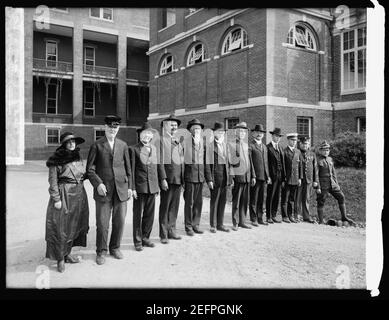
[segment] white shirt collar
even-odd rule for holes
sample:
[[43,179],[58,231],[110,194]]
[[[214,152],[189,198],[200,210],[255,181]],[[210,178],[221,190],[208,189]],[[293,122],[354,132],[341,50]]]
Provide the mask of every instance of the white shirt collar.
[[262,143],[262,139],[260,140],[254,139],[255,142],[259,145],[263,144]]
[[293,147],[288,146],[291,151],[292,151],[293,153],[295,148],[291,148]]
[[271,141],[272,144],[275,149],[277,149],[278,143],[276,143],[273,141]]

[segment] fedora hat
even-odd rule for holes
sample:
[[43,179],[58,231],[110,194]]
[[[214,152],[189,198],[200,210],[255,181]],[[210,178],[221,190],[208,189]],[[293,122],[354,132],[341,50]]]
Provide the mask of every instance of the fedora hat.
[[281,134],[281,130],[280,128],[276,128],[272,131],[269,131],[270,134],[278,135],[279,136],[283,136],[283,134]]
[[74,136],[75,135],[71,132],[66,132],[62,134],[61,133],[60,140],[60,146],[56,149],[58,150],[64,147],[67,141],[74,139],[77,146],[78,145],[84,143],[85,141],[83,138]]
[[188,131],[193,125],[200,125],[203,130],[204,126],[200,121],[199,119],[192,119],[192,120],[188,122],[187,127]]
[[175,118],[174,114],[170,114],[168,118],[162,120],[161,123],[161,127],[163,124],[163,122],[168,121],[173,121],[177,122],[177,124],[179,127],[181,123],[181,119],[180,121],[179,119]]
[[139,133],[146,130],[150,131],[154,133],[158,132],[157,131],[156,129],[152,128],[151,124],[150,123],[146,121],[141,128],[138,128],[137,131]]
[[236,125],[235,125],[234,129],[244,129],[249,130],[248,126],[247,128],[247,123],[245,122],[241,122],[239,123]]
[[257,131],[265,133],[266,131],[263,126],[262,124],[257,124],[254,129],[251,130],[254,132],[256,132],[254,131],[259,132]]
[[116,115],[107,115],[104,120],[105,122],[108,126],[117,127],[120,125],[121,121],[121,117],[120,117]]
[[215,122],[213,127],[212,129],[213,131],[220,130],[226,131],[225,130],[225,128],[223,123],[221,122]]

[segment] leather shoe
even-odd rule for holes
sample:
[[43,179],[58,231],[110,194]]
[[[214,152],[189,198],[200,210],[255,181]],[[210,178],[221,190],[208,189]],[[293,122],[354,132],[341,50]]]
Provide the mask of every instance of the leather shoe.
[[281,221],[276,219],[277,218],[272,218],[273,222],[276,223],[281,223]]
[[234,231],[238,231],[238,227],[237,226],[233,226],[232,229]]
[[258,227],[259,226],[257,222],[253,221],[252,220],[252,225]]
[[186,232],[188,236],[194,236],[194,232],[191,230],[190,230]]
[[162,244],[168,244],[169,242],[170,241],[166,238],[162,238],[161,241]]
[[155,244],[150,241],[151,240],[145,239],[142,241],[143,246],[153,248],[151,247],[155,247]]
[[269,218],[271,219],[267,219],[267,223],[270,224],[274,224],[274,223],[273,219]]
[[224,226],[220,226],[222,227],[217,227],[217,230],[225,232],[230,232],[230,230]]
[[311,223],[315,223],[316,222],[309,218],[307,219],[302,220],[305,222]]
[[97,254],[96,259],[96,263],[99,265],[101,265],[105,263],[105,258],[103,254]]
[[283,220],[282,221],[286,223],[290,223],[292,222],[288,219],[290,218],[285,217],[281,219]]
[[267,222],[263,220],[259,220],[258,223],[260,225],[268,225],[268,222]]
[[216,228],[215,227],[211,227],[210,230],[211,233],[216,233]]
[[297,222],[293,217],[289,217],[290,222],[294,223],[298,223]]
[[63,273],[65,270],[65,264],[64,260],[58,260],[57,263],[57,268],[58,272]]
[[239,224],[238,226],[242,228],[249,229],[251,229],[251,227],[245,224]]
[[178,240],[182,239],[181,236],[176,235],[178,234],[172,233],[168,235],[168,239],[171,239]]
[[143,246],[139,245],[137,245],[136,247],[135,245],[135,250],[138,251],[143,251]]
[[65,263],[78,263],[80,262],[79,258],[76,257],[69,254],[70,255],[65,256]]
[[123,255],[119,249],[114,249],[116,250],[112,250],[110,253],[110,255],[117,259],[123,259]]
[[193,232],[198,234],[202,234],[205,232],[196,228],[195,229],[194,227]]

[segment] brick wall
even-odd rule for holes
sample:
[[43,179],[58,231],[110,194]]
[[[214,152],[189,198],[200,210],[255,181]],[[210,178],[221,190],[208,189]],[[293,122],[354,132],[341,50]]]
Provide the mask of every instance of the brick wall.
[[58,40],[57,46],[58,50],[57,55],[58,53],[58,61],[71,62],[73,61],[72,38],[60,35],[50,34],[51,33],[38,32],[34,31],[33,38],[33,52],[34,58],[42,59],[46,59],[46,40]]
[[357,130],[357,117],[366,117],[366,109],[361,109],[339,110],[335,112],[335,134],[346,131],[351,131],[356,132]]
[[[183,73],[185,86],[184,87],[185,105],[187,109],[202,107],[206,106],[207,100],[207,66],[206,62],[201,64],[192,66],[185,69]],[[179,83],[176,84],[179,85]]]

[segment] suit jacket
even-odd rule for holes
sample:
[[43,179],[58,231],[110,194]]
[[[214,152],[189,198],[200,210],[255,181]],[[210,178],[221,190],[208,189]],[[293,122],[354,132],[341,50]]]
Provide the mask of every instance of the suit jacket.
[[[233,177],[235,183],[250,183],[252,178],[256,178],[255,172],[252,161],[250,148],[248,144],[244,143],[244,148],[248,148],[242,151],[241,149],[239,140],[235,140],[235,144],[229,144],[229,148],[231,167],[231,174]],[[244,155],[246,159],[246,163],[243,159]]]
[[261,146],[262,146],[262,150],[261,152],[260,145],[254,141],[254,142],[250,144],[251,156],[256,177],[257,180],[267,181],[269,177],[268,157],[268,153],[266,145],[262,143]]
[[268,164],[270,177],[272,181],[278,179],[282,181],[285,181],[285,174],[284,155],[282,150],[283,149],[279,147],[280,152],[276,151],[273,146],[271,142],[267,144],[268,156]]
[[[220,154],[217,143],[215,141],[206,147],[206,151],[207,159],[205,167],[206,178],[207,182],[213,182],[214,187],[223,187],[231,184],[232,180],[230,173],[231,167],[230,169],[229,152],[228,146],[224,141],[223,143],[224,155]],[[227,179],[224,181],[222,180]]]
[[303,152],[301,150],[302,160],[303,182],[309,184],[313,182],[319,182],[319,178],[318,171],[316,155],[313,152],[308,150],[309,151]]
[[[115,188],[120,201],[128,201],[128,189],[132,189],[132,182],[133,184],[131,165],[127,144],[123,141],[115,137],[114,147],[113,152],[110,147],[107,138],[103,137],[92,144],[90,148],[87,163],[87,175],[94,188],[94,194],[93,198],[97,201],[104,202],[111,201],[114,188]],[[100,196],[97,191],[97,187],[102,183],[106,186],[107,192],[107,196]]]
[[184,161],[184,155],[183,148],[182,144],[178,141],[174,139],[174,140],[169,136],[164,136],[161,140],[161,158],[160,169],[161,173],[160,180],[166,179],[169,184],[176,184],[180,185],[184,183],[184,168],[185,170]]
[[184,171],[184,178],[185,182],[200,183],[205,182],[205,157],[206,153],[203,140],[201,138],[199,146],[196,150],[196,148],[192,137],[190,137],[186,139],[185,138],[184,157],[185,164]]
[[318,155],[317,160],[318,165],[319,183],[319,188],[322,189],[329,189],[340,190],[340,187],[338,183],[337,176],[335,170],[333,161],[331,157],[324,157],[320,155]]
[[296,185],[298,184],[298,180],[303,178],[302,165],[302,158],[300,150],[299,151],[296,147],[292,152],[289,147],[285,147],[287,148],[284,148],[284,156],[285,176],[285,180],[287,184],[292,185]]
[[152,144],[150,144],[150,153],[148,150],[140,141],[139,143],[129,148],[131,163],[133,169],[134,183],[134,188],[137,193],[153,194],[159,192],[159,178],[161,175],[161,166],[158,166],[160,156],[158,152],[156,147]]

